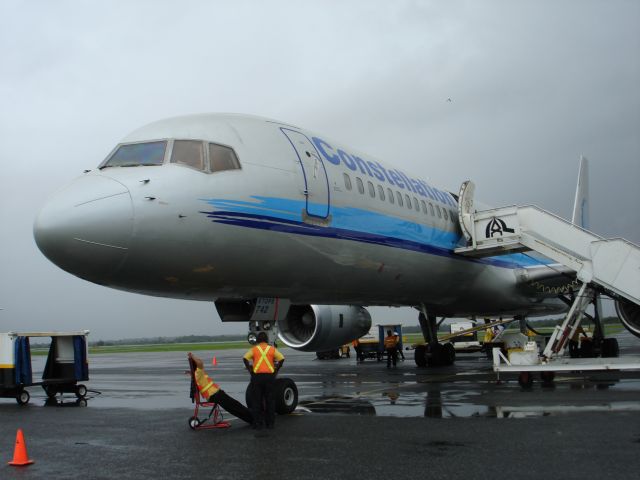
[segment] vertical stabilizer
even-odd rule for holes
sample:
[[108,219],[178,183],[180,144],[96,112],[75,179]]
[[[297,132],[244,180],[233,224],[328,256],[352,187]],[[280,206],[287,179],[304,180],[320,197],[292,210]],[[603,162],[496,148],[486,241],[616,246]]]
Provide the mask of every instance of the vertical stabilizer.
[[586,158],[581,155],[580,158],[579,171],[574,203],[572,219],[572,223],[583,228],[588,229],[589,225],[588,178],[588,163]]

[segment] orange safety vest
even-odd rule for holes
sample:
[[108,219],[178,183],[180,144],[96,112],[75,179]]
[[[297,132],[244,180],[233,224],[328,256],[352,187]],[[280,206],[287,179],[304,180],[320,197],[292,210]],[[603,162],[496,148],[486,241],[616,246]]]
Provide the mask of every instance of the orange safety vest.
[[265,343],[260,343],[262,344],[255,345],[252,350],[253,356],[253,372],[257,374],[272,374],[275,372],[274,363],[275,348]]
[[389,349],[394,347],[396,346],[398,342],[395,336],[392,335],[390,336],[385,337],[384,341],[384,345],[385,349]]
[[212,395],[219,390],[219,385],[213,382],[207,374],[203,372],[201,379],[201,382],[197,384],[198,389],[203,399],[207,400]]

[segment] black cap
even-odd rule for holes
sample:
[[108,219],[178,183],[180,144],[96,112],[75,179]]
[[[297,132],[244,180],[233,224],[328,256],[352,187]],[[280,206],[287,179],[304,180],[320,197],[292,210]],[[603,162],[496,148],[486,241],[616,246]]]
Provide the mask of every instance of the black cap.
[[268,343],[268,337],[266,333],[264,332],[259,332],[257,336],[257,342],[260,343]]

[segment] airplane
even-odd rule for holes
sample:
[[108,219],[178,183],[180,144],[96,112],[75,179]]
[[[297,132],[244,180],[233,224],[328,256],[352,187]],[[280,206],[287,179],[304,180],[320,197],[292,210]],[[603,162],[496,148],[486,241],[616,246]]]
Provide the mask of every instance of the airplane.
[[[328,350],[366,334],[372,324],[367,306],[414,306],[427,344],[415,350],[417,366],[451,364],[456,356],[451,344],[440,344],[436,337],[437,317],[517,317],[522,321],[529,317],[558,314],[567,310],[567,294],[576,283],[576,273],[543,257],[522,253],[471,259],[453,251],[468,242],[462,232],[459,196],[394,166],[302,128],[266,118],[236,114],[203,114],[164,119],[139,128],[122,140],[93,171],[88,171],[50,197],[34,221],[34,237],[41,252],[60,268],[87,281],[125,291],[154,296],[213,302],[222,321],[248,322],[250,341],[258,331],[267,331],[289,347],[305,351]],[[639,308],[627,302],[623,323],[636,335],[640,334]],[[585,195],[576,192],[576,209],[586,209]],[[495,221],[490,235],[503,227]],[[574,209],[574,222],[582,215]]]

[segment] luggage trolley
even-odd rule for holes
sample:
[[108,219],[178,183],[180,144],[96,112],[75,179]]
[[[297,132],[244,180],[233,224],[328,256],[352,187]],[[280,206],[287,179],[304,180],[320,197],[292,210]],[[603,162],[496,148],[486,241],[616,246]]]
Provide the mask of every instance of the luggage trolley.
[[[218,428],[226,428],[231,427],[229,423],[224,421],[222,412],[218,404],[214,402],[202,401],[195,379],[195,371],[196,369],[194,361],[190,358],[188,358],[190,370],[190,397],[195,406],[195,410],[193,416],[188,419],[189,427],[194,430]],[[202,419],[198,418],[198,414],[200,407],[208,408],[211,407],[211,410],[206,418]],[[213,421],[207,424],[211,420]]]
[[[79,399],[83,399],[87,393],[87,387],[77,382],[88,381],[87,343],[86,338],[90,331],[85,330],[77,332],[16,332],[0,333],[0,397],[10,398],[14,397],[19,405],[28,404],[31,396],[25,387],[41,385],[48,397],[53,398],[58,393],[74,393]],[[42,377],[42,381],[34,382],[32,376],[31,352],[30,341],[34,337],[45,338],[50,336],[51,340],[46,363]]]

